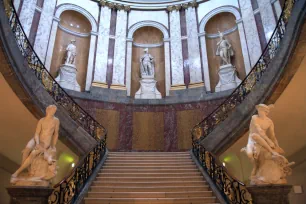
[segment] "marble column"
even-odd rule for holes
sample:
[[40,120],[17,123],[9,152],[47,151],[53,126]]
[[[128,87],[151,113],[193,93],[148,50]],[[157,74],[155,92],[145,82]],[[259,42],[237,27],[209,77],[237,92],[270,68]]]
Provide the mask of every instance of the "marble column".
[[14,3],[13,4],[15,8],[15,9],[17,13],[20,5],[20,1],[22,0],[14,0]]
[[272,5],[270,1],[271,0],[257,0],[261,17],[264,30],[265,35],[267,42],[269,41],[271,37],[276,26],[276,23],[273,11]]
[[98,41],[96,55],[94,78],[93,82],[96,83],[101,84],[103,87],[103,83],[107,88],[106,76],[107,70],[108,54],[109,40],[110,28],[111,10],[109,7],[105,6],[101,8],[100,17],[99,28],[98,37]]
[[20,14],[19,19],[24,31],[27,36],[28,38],[29,36],[33,19],[35,11],[36,5],[36,1],[38,0],[24,0],[23,3]]
[[242,19],[238,19],[240,20],[236,20],[237,26],[238,26],[238,30],[240,38],[241,47],[242,49],[242,53],[244,61],[244,65],[246,73],[247,75],[250,72],[251,68],[250,60],[248,50],[244,28],[243,24]]
[[184,85],[183,61],[182,51],[181,34],[180,18],[180,14],[178,10],[173,10],[169,12],[170,18],[170,32],[171,38],[170,36],[171,50],[171,62],[172,86],[183,85]]
[[124,82],[126,57],[126,43],[127,23],[127,11],[122,10],[118,10],[117,12],[116,29],[115,44],[114,53],[113,72],[112,85],[118,86],[125,86]]
[[87,70],[86,83],[85,87],[85,91],[89,91],[92,83],[93,72],[94,62],[94,58],[96,50],[96,45],[97,33],[92,31],[91,30],[90,44],[88,60]]
[[126,82],[127,96],[130,96],[131,92],[131,73],[132,69],[131,71],[132,63],[132,44],[133,40],[132,38],[128,38],[127,41],[127,55],[126,72]]
[[39,23],[35,40],[34,49],[41,61],[42,61],[44,64],[47,51],[47,45],[49,40],[51,27],[52,25],[53,16],[56,4],[56,0],[44,0],[43,8],[41,14]]
[[202,66],[204,77],[204,82],[206,89],[207,92],[209,92],[211,91],[210,82],[209,69],[207,53],[207,48],[206,43],[205,32],[201,33],[199,33],[200,42],[201,46],[202,62],[203,68]]
[[203,82],[202,77],[201,63],[200,54],[197,25],[196,10],[194,7],[188,7],[186,10],[186,24],[187,30],[188,50],[188,58],[190,74],[190,83],[198,83]]
[[249,54],[251,63],[251,67],[253,67],[256,63],[261,55],[262,52],[258,33],[256,25],[255,18],[253,14],[253,10],[251,2],[251,0],[239,0],[240,6],[240,11],[241,11],[245,34],[248,47]]
[[164,47],[165,63],[165,82],[166,96],[169,96],[169,92],[171,87],[171,83],[170,68],[171,70],[170,61],[170,45],[169,41],[171,40],[167,39],[164,39]]
[[47,54],[45,58],[45,66],[49,72],[51,67],[51,62],[53,54],[54,47],[57,31],[60,20],[59,18],[54,17],[53,20],[52,27],[51,29],[49,41],[47,50]]
[[282,6],[280,4],[279,0],[272,0],[271,3],[274,7],[277,17],[278,18],[279,18],[282,12]]

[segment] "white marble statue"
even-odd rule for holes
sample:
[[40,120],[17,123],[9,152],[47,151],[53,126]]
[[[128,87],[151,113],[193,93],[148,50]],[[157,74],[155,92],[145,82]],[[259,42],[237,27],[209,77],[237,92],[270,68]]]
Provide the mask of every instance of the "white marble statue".
[[217,43],[216,56],[220,56],[221,60],[221,64],[224,65],[231,64],[231,57],[234,56],[234,52],[232,48],[232,46],[224,37],[223,33],[219,31],[220,41]]
[[[34,137],[27,144],[25,148],[22,152],[22,163],[19,169],[13,174],[11,178],[11,182],[13,185],[26,186],[49,186],[52,178],[56,175],[57,171],[56,160],[55,161],[56,152],[56,148],[55,146],[58,140],[59,125],[60,123],[58,119],[54,115],[57,109],[56,105],[49,105],[46,110],[46,116],[39,120],[36,129]],[[28,170],[25,172],[23,171]]]
[[141,77],[140,82],[140,86],[139,90],[135,93],[135,98],[138,99],[160,99],[162,98],[161,93],[157,90],[157,86],[156,85],[157,81],[154,78],[155,70],[154,63],[154,59],[148,52],[148,48],[145,48],[144,51],[145,54],[140,58],[140,71]]
[[75,63],[75,59],[77,54],[76,49],[76,48],[75,44],[76,40],[71,40],[66,49],[66,53],[65,64],[70,64],[74,65]]
[[267,116],[271,108],[273,108],[273,104],[268,106],[264,104],[260,104],[256,106],[259,115],[252,116],[249,131],[249,136],[248,143],[246,147],[241,149],[241,151],[246,153],[248,157],[251,161],[253,165],[253,169],[250,178],[250,182],[252,185],[263,184],[287,184],[286,176],[291,174],[291,170],[290,166],[294,164],[294,162],[289,163],[287,159],[283,156],[284,152],[282,148],[280,148],[274,132],[274,126],[273,121],[269,118]]
[[143,78],[145,76],[152,76],[150,77],[154,78],[154,59],[148,52],[148,48],[145,48],[144,51],[145,54],[140,58],[140,62],[141,78]]

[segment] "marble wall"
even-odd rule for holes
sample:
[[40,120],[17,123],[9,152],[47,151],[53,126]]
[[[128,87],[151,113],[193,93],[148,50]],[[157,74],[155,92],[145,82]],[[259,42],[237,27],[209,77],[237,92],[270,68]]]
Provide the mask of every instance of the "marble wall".
[[169,13],[170,17],[170,38],[171,68],[171,77],[172,81],[171,86],[178,85],[183,85],[184,83],[183,62],[182,49],[181,36],[180,15],[179,11],[175,10],[174,10]]
[[36,6],[36,0],[24,0],[22,5],[22,9],[21,10],[19,20],[20,18],[20,22],[23,27],[23,29],[26,35],[29,37],[30,33],[30,31],[34,15]]
[[191,149],[191,140],[190,129],[198,122],[214,110],[224,99],[219,99],[194,103],[179,104],[171,105],[131,105],[115,103],[102,102],[91,100],[79,99],[75,99],[81,106],[102,124],[103,124],[108,131],[107,146],[110,150],[117,151],[185,151]]
[[276,21],[274,15],[273,9],[272,7],[271,0],[257,0],[261,17],[265,35],[267,41],[269,41],[270,37],[271,37],[276,26]]
[[125,86],[125,74],[126,54],[126,45],[127,25],[127,12],[123,10],[118,10],[117,13],[116,35],[115,38],[115,46],[114,55],[113,70],[112,85],[116,85]]
[[168,15],[166,11],[145,11],[133,10],[129,12],[128,28],[129,28],[133,25],[139,22],[146,21],[152,21],[157,22],[168,28]]

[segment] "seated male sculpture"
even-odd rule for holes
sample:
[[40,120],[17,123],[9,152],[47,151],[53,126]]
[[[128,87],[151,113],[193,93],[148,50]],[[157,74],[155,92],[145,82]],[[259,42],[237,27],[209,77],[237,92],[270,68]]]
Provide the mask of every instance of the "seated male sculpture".
[[247,146],[240,151],[246,152],[248,157],[251,161],[253,165],[253,169],[250,178],[251,184],[283,184],[287,183],[286,176],[291,174],[291,170],[290,166],[294,164],[294,162],[289,163],[287,159],[283,156],[284,152],[282,148],[280,148],[274,132],[274,125],[272,120],[267,117],[271,108],[273,108],[273,104],[268,106],[264,104],[260,104],[256,106],[259,115],[252,116],[249,131],[249,137]]
[[[46,110],[46,117],[40,119],[37,125],[35,134],[33,138],[28,142],[25,148],[22,152],[23,154],[22,159],[22,163],[19,169],[12,175],[11,179],[11,183],[14,185],[33,186],[31,185],[46,186],[50,186],[50,181],[56,174],[56,162],[55,158],[56,154],[56,150],[55,146],[57,142],[58,138],[59,125],[59,121],[54,115],[57,109],[56,105],[49,105]],[[27,169],[29,171],[26,173],[21,173]]]

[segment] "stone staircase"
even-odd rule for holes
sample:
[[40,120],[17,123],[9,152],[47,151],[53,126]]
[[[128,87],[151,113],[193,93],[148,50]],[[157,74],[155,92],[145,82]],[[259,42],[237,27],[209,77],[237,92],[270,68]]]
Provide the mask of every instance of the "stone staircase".
[[85,204],[173,204],[216,204],[218,201],[208,185],[192,160],[189,152],[110,152],[106,161],[92,185],[85,200]]

